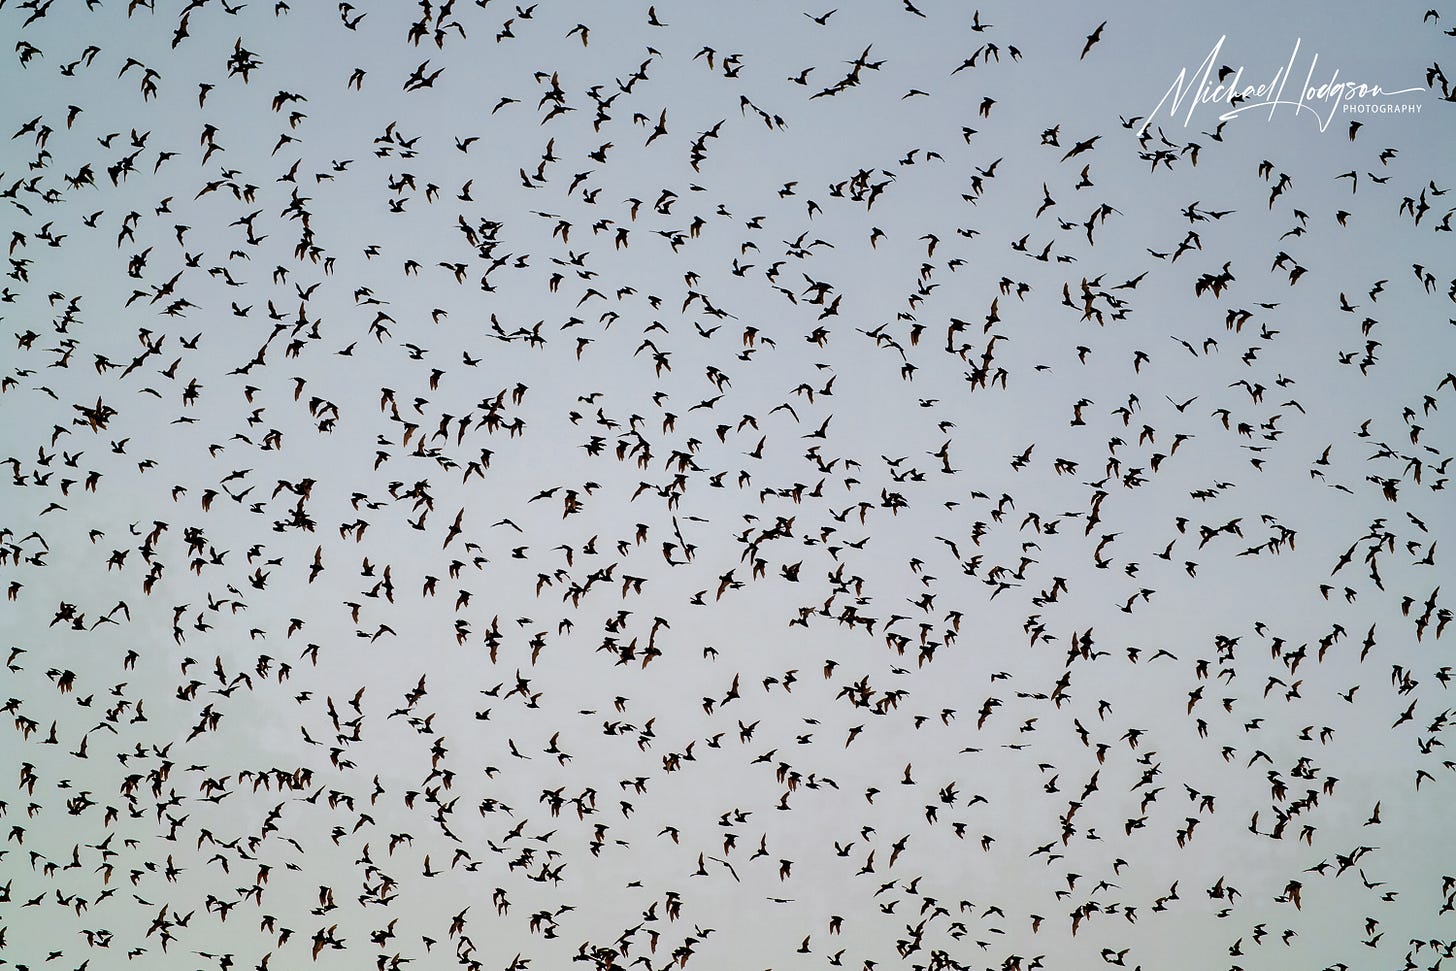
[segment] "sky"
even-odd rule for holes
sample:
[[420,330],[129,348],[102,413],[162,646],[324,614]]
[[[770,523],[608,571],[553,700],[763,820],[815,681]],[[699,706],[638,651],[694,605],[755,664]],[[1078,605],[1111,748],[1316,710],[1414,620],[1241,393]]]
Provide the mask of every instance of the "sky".
[[1456,405],[1449,53],[1456,12],[1320,3],[1163,10],[1130,3],[580,4],[18,3],[1,3],[0,137],[3,500],[1,750],[16,788],[0,785],[0,967],[334,967],[1061,968],[1441,967],[1456,944],[1449,845],[1450,587],[1441,553],[1456,545],[1448,486]]

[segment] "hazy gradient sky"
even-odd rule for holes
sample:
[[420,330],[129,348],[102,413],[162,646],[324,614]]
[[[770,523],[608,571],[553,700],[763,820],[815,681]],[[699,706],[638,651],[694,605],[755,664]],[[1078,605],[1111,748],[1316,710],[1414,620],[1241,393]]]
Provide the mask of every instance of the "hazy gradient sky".
[[[3,212],[3,510],[5,762],[16,789],[0,789],[0,966],[219,968],[653,967],[1278,968],[1442,966],[1453,945],[1448,572],[1456,351],[1449,56],[1456,11],[1333,3],[1156,8],[1132,3],[540,4],[11,3],[0,2]],[[1221,125],[1219,105],[1153,110],[1214,48],[1242,84],[1355,82],[1408,92],[1247,111]]]

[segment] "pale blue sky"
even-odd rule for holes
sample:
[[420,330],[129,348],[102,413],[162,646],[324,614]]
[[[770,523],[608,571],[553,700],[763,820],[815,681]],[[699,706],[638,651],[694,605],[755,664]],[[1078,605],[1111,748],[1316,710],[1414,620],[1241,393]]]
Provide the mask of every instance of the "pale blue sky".
[[[1436,79],[1456,13],[1339,5],[953,4],[677,5],[581,4],[137,5],[2,6],[0,168],[8,252],[0,450],[14,471],[3,505],[7,715],[0,748],[21,788],[4,793],[0,961],[27,967],[389,967],[567,967],[584,946],[661,969],[685,952],[698,968],[975,967],[1314,968],[1400,962],[1411,940],[1449,940],[1447,686],[1443,550],[1456,543],[1447,485],[1455,394],[1447,183],[1454,127]],[[1419,89],[1403,113],[1242,115],[1219,129],[1214,106],[1136,132],[1182,69],[1193,71],[1222,37],[1218,60],[1257,84],[1295,56],[1295,74]]]

